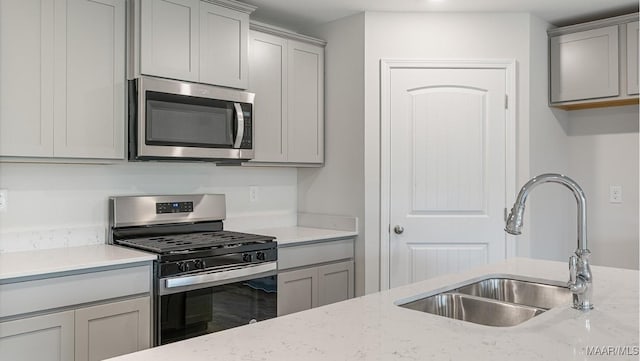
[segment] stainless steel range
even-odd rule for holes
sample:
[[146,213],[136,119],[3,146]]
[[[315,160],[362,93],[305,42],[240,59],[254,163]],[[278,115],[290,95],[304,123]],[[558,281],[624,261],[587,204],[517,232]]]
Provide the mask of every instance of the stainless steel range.
[[158,257],[154,264],[154,345],[160,345],[275,317],[277,313],[277,248],[273,237],[222,230],[226,214],[225,195],[212,194],[192,195],[139,196],[111,197],[109,201],[110,227],[109,243],[155,253]]

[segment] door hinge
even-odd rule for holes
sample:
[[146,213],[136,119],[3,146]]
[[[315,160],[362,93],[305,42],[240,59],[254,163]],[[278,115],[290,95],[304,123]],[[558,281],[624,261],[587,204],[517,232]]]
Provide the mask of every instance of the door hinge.
[[505,109],[508,109],[508,95],[505,94]]

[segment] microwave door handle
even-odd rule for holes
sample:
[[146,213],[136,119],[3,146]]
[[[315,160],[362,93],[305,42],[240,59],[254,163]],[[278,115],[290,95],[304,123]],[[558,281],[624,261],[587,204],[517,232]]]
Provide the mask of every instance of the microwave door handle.
[[244,134],[244,121],[243,112],[240,103],[234,103],[234,106],[236,114],[237,128],[235,141],[233,145],[234,150],[235,149],[239,149],[241,145]]

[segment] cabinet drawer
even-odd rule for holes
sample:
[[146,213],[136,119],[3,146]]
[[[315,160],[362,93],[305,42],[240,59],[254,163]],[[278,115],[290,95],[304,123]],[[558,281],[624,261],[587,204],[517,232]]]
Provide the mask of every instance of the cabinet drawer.
[[151,280],[151,264],[146,266],[133,267],[109,270],[21,282],[0,284],[0,317],[4,317],[85,303],[138,294],[150,293]]
[[299,245],[294,246],[278,248],[278,267],[280,270],[306,266],[316,264],[331,262],[346,259],[350,259],[354,258],[354,238]]

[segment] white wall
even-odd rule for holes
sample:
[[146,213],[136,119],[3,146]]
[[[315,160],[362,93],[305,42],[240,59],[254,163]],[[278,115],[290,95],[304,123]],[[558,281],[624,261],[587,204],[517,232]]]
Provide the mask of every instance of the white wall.
[[[638,269],[639,265],[639,192],[639,158],[638,121],[639,117],[638,106],[627,106],[567,112],[569,121],[570,172],[584,189],[588,203],[588,245],[592,253],[593,264]],[[609,189],[610,185],[621,185],[623,192],[623,203],[609,203]]]
[[380,231],[379,211],[380,175],[379,88],[379,59],[515,59],[517,62],[518,184],[522,184],[529,176],[528,146],[529,138],[529,70],[530,66],[529,33],[530,15],[515,13],[488,14],[424,13],[365,13],[365,172],[364,177],[365,195],[366,277],[366,292],[376,291],[379,287]]
[[[8,210],[0,214],[0,252],[5,251],[36,248],[47,248],[96,243],[103,243],[108,220],[107,198],[114,195],[155,194],[226,193],[227,213],[226,229],[243,229],[295,224],[297,208],[296,191],[296,169],[267,168],[216,167],[211,164],[190,163],[186,164],[147,162],[133,162],[110,165],[68,164],[30,164],[0,163],[0,188],[9,190]],[[249,203],[249,187],[253,185],[258,185],[258,201]]]
[[359,232],[361,236],[356,239],[355,265],[356,287],[356,295],[364,294],[365,266],[364,243],[364,192],[363,188],[364,164],[364,13],[329,23],[314,31],[315,35],[328,42],[325,53],[325,166],[321,168],[299,169],[298,174],[298,208],[300,212],[306,212],[355,216],[359,218]]
[[[551,25],[532,15],[530,25],[530,90],[529,109],[530,113],[529,130],[530,164],[530,176],[546,173],[559,173],[574,177],[569,170],[569,140],[566,133],[568,127],[567,112],[550,108],[548,104],[548,40],[546,31]],[[516,237],[519,255],[537,258],[565,261],[576,248],[576,225],[577,213],[574,198],[565,187],[554,184],[545,184],[535,189],[528,199],[526,214],[527,220],[523,229],[523,237]]]

